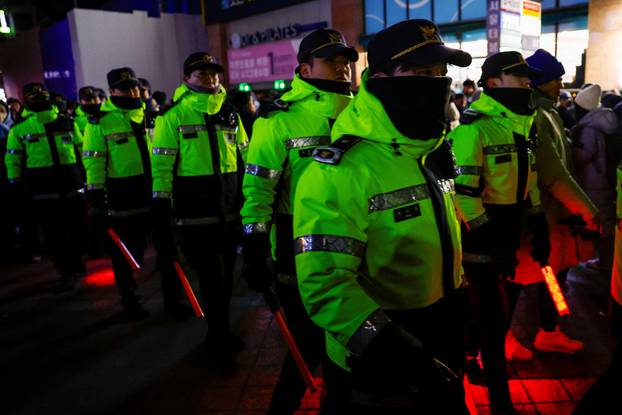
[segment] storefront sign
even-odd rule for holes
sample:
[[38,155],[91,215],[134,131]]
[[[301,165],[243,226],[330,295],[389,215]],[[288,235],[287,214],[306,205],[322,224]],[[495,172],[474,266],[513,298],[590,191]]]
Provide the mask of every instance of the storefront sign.
[[252,33],[240,35],[235,33],[231,36],[230,45],[235,48],[241,48],[262,43],[273,42],[285,39],[290,39],[298,37],[304,33],[327,27],[329,23],[325,22],[318,22],[304,25],[298,24],[292,24],[281,27],[274,27]]
[[292,79],[296,68],[298,64],[297,59],[297,52],[301,39],[295,39],[291,40],[286,40],[239,49],[229,49],[227,53],[228,57],[228,67],[230,83],[235,84],[242,83],[271,82],[278,79]]
[[503,51],[520,51],[525,54],[529,54],[535,51],[539,45],[539,39],[541,32],[541,7],[540,3],[530,0],[488,0],[487,7],[487,29],[488,55]]

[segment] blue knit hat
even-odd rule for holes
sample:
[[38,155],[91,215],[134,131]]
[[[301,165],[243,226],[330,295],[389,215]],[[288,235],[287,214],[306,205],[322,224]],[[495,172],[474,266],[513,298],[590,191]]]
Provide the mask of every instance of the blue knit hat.
[[534,54],[526,59],[527,63],[531,66],[535,67],[543,71],[543,76],[531,80],[531,85],[535,87],[559,78],[565,74],[565,70],[561,62],[560,62],[548,52],[542,49],[538,49]]

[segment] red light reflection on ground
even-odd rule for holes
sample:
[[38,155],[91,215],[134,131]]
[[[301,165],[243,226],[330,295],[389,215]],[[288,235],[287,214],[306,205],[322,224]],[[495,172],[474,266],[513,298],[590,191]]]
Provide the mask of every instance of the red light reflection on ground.
[[98,270],[86,276],[83,281],[85,285],[98,287],[114,285],[115,283],[113,271],[111,267]]

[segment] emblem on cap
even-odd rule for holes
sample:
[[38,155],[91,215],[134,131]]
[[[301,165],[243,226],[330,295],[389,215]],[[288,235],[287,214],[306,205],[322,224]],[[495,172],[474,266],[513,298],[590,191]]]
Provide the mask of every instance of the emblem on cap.
[[342,35],[339,33],[331,32],[333,33],[329,33],[329,38],[331,43],[334,43],[345,44],[345,42]]
[[202,59],[204,63],[212,63],[214,62],[214,58],[212,56],[205,54]]
[[37,93],[42,92],[43,89],[42,88],[40,85],[35,85],[34,87],[33,85],[32,93]]
[[419,27],[424,38],[424,39],[429,40],[440,40],[440,38],[437,32],[436,26],[424,25],[419,26]]
[[124,80],[132,79],[131,73],[128,71],[122,71],[120,75],[121,79]]

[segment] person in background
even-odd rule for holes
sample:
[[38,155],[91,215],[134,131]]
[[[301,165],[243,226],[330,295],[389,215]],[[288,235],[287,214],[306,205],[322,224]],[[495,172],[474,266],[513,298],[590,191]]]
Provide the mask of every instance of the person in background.
[[599,85],[595,84],[582,89],[575,98],[575,108],[577,119],[577,123],[570,132],[573,145],[573,160],[575,167],[577,181],[599,210],[602,223],[602,236],[594,241],[594,245],[598,258],[587,262],[588,267],[598,270],[610,271],[612,266],[615,222],[615,186],[608,174],[607,149],[607,136],[614,134],[618,126],[618,121],[612,109],[599,106],[601,95],[601,89]]
[[67,116],[67,100],[65,96],[63,94],[59,93],[51,92],[50,95],[50,99],[52,103],[60,112],[66,114]]
[[467,99],[464,93],[456,93],[454,96],[453,102],[460,113],[461,116],[467,107]]
[[228,97],[231,104],[235,106],[239,114],[245,129],[250,138],[252,134],[253,125],[257,117],[257,108],[255,104],[256,100],[252,91],[240,91],[236,89],[229,92]]
[[102,103],[105,102],[108,98],[106,93],[104,89],[100,88],[95,88],[95,92],[96,94],[100,99]]
[[465,95],[467,102],[467,107],[469,107],[475,99],[474,95],[477,89],[476,83],[474,81],[470,79],[466,79],[463,83],[463,94]]
[[151,92],[151,87],[150,83],[147,79],[143,78],[138,78],[140,83],[140,93],[142,101],[145,103],[145,111],[152,112],[158,112],[158,106],[157,102],[153,98]]
[[102,102],[94,87],[92,86],[87,86],[80,88],[78,93],[80,106],[76,110],[75,122],[77,123],[79,129],[83,133],[88,123],[89,117],[91,117],[98,114]]
[[16,98],[8,98],[7,101],[8,106],[9,106],[11,118],[12,118],[13,122],[16,122],[21,119],[21,114],[23,110],[23,106],[20,100]]
[[576,124],[575,110],[571,94],[565,91],[561,91],[559,98],[559,102],[557,106],[558,112],[563,122],[564,126],[568,131]]
[[448,132],[456,128],[460,124],[459,119],[460,121],[461,114],[454,102],[454,96],[452,92],[450,99],[448,103],[446,112],[447,122],[447,132]]

